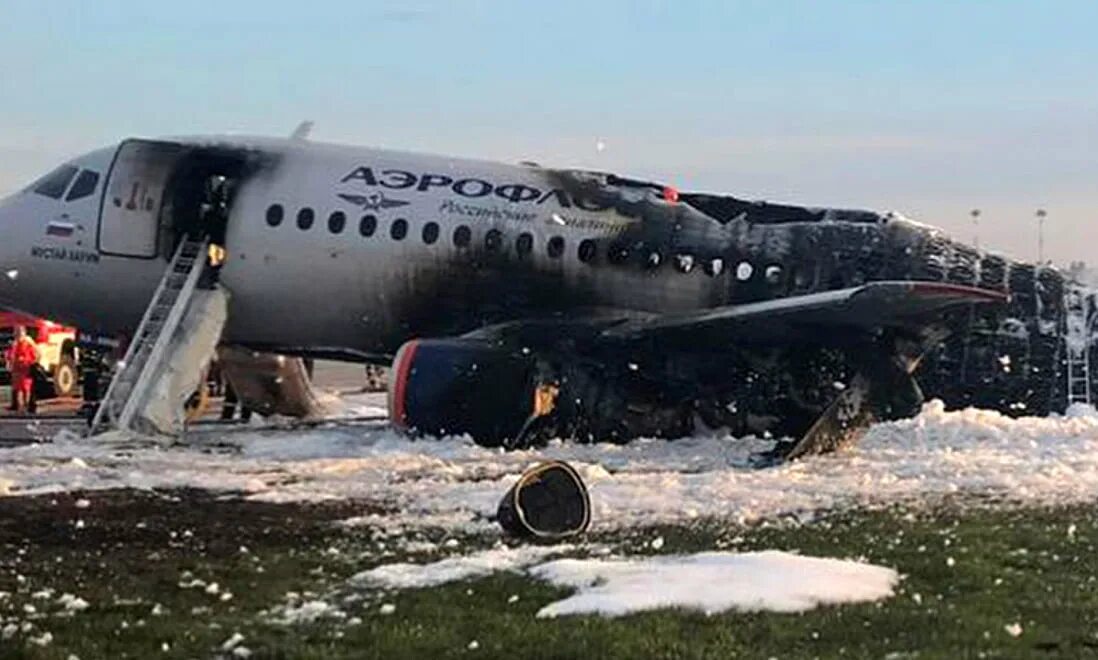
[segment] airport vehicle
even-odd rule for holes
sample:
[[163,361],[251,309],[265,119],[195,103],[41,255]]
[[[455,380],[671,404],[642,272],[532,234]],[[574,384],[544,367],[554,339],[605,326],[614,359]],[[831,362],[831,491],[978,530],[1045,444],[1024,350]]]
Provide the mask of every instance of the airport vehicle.
[[898,214],[752,202],[721,194],[681,192],[670,186],[599,172],[500,163],[319,143],[297,135],[288,139],[216,136],[157,140],[134,139],[75,158],[0,204],[0,302],[109,334],[132,334],[183,238],[197,236],[228,250],[217,284],[232,293],[221,342],[258,351],[391,364],[390,409],[394,425],[427,434],[469,433],[486,444],[522,445],[547,435],[602,440],[684,435],[700,421],[742,432],[801,438],[787,453],[830,449],[856,438],[870,421],[911,415],[927,393],[954,405],[979,405],[1016,413],[1048,413],[1089,392],[1089,340],[1067,342],[1068,329],[1089,321],[1087,304],[1065,304],[1069,284],[1057,270],[981,252]]
[[[35,341],[38,350],[40,370],[36,371],[40,378],[48,379],[48,383],[40,383],[36,388],[36,392],[48,391],[59,398],[75,394],[79,378],[77,369],[80,357],[76,329],[48,320],[14,312],[0,310],[0,346],[7,346],[11,343],[16,326],[26,327],[29,338]],[[0,382],[6,383],[10,382],[10,374],[0,362]]]

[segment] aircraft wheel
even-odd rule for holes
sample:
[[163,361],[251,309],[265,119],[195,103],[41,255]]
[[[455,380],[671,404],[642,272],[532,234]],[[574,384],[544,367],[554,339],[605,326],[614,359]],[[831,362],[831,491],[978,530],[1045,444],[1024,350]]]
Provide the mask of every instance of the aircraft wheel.
[[78,379],[76,367],[71,357],[64,356],[54,369],[53,376],[53,384],[54,394],[58,397],[68,397],[74,394],[77,388]]
[[205,414],[209,407],[211,400],[208,383],[207,385],[205,374],[201,379],[198,387],[186,403],[184,410],[184,417],[187,424],[197,421]]

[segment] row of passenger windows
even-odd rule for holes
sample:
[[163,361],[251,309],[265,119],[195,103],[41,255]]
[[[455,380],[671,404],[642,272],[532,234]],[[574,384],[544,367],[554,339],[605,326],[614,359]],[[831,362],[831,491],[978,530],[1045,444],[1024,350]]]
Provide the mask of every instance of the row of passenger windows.
[[[577,247],[577,257],[581,262],[590,263],[596,259],[598,250],[596,242],[591,239],[583,239]],[[454,230],[451,238],[453,245],[459,248],[467,248],[472,242],[472,229],[466,225],[459,225]],[[378,218],[372,214],[366,214],[359,219],[358,232],[362,237],[373,237],[378,230]],[[528,232],[522,232],[515,238],[515,251],[520,256],[526,256],[534,250],[534,236]],[[490,229],[484,236],[484,247],[492,253],[503,249],[504,237],[499,229]],[[343,233],[347,225],[347,215],[342,211],[334,211],[329,215],[327,223],[330,232],[337,235]],[[313,228],[316,219],[314,210],[307,207],[299,210],[296,216],[296,226],[303,231]],[[565,239],[560,236],[553,236],[546,243],[546,254],[553,259],[561,258],[565,251]],[[404,240],[407,236],[409,228],[407,219],[397,218],[389,225],[389,235],[394,240]],[[285,211],[282,205],[274,204],[266,210],[266,223],[272,227],[279,227],[285,219]],[[421,239],[425,244],[434,245],[440,237],[440,225],[432,221],[424,225],[421,232]],[[686,273],[695,269],[696,259],[691,255],[676,255],[674,262],[677,270]],[[630,253],[628,248],[619,246],[610,248],[606,258],[612,263],[625,263]],[[716,258],[702,262],[702,269],[710,276],[720,275],[724,270],[723,260]],[[748,262],[741,262],[736,271],[737,278],[741,280],[751,279],[753,268]],[[664,257],[658,252],[653,251],[645,258],[645,265],[654,268],[660,266]],[[766,278],[773,279],[778,273],[768,269]]]
[[[94,193],[100,178],[100,173],[87,169],[80,171],[77,167],[70,165],[62,165],[31,185],[31,190],[35,193],[55,200],[60,199],[67,189],[68,193],[64,201],[69,202],[87,197]],[[73,186],[69,189],[70,182]]]
[[[327,224],[329,232],[337,235],[343,233],[347,226],[347,215],[342,211],[334,211],[328,216]],[[472,243],[472,229],[466,225],[460,225],[454,229],[451,239],[455,247],[466,248]],[[358,224],[358,233],[364,237],[372,237],[378,230],[378,218],[373,214],[366,214],[361,217]],[[311,229],[316,222],[315,210],[306,207],[299,210],[295,219],[297,227],[303,231]],[[440,224],[432,221],[425,224],[421,231],[421,239],[425,244],[432,245],[438,242],[441,232]],[[389,236],[396,241],[406,239],[409,229],[408,220],[398,217],[389,226]],[[266,223],[272,227],[279,227],[285,220],[285,210],[282,205],[273,204],[266,211]],[[522,256],[533,252],[534,238],[531,233],[525,232],[516,237],[515,250]],[[485,247],[490,251],[497,251],[502,249],[504,241],[503,233],[496,229],[490,229],[485,236]],[[547,254],[554,259],[563,256],[565,246],[563,237],[553,236],[546,244]],[[586,240],[581,243],[580,255],[583,260],[589,253],[593,257],[594,241]]]

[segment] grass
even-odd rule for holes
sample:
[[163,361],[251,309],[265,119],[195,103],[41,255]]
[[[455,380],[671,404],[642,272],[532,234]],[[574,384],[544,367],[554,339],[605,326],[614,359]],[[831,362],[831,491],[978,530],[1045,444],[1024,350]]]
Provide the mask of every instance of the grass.
[[[90,507],[78,508],[79,495],[0,499],[0,590],[12,594],[0,602],[0,616],[35,627],[0,642],[1,658],[211,657],[221,654],[220,645],[238,631],[254,658],[448,658],[452,657],[615,658],[807,657],[833,658],[1098,657],[1098,516],[1091,506],[1044,509],[988,508],[953,502],[930,508],[848,512],[808,523],[773,523],[747,528],[705,522],[689,527],[651,528],[595,538],[623,552],[651,553],[650,540],[663,536],[662,554],[722,549],[785,549],[818,556],[857,557],[899,569],[905,577],[895,597],[881,603],[823,608],[802,614],[728,613],[709,617],[691,612],[660,611],[616,619],[585,617],[538,620],[535,612],[568,592],[508,573],[431,589],[391,593],[358,593],[345,587],[346,576],[381,563],[409,558],[393,541],[364,528],[344,529],[330,522],[370,511],[363,504],[275,505],[216,498],[201,492],[86,494]],[[273,622],[289,591],[299,594],[299,602],[321,597],[346,612],[345,618],[290,626]],[[88,600],[89,608],[67,617],[56,600],[66,591]],[[215,595],[202,586],[181,588],[195,579],[219,585]],[[43,648],[28,641],[48,630],[52,642]],[[460,539],[461,548],[489,544],[493,539]],[[33,596],[47,587],[55,591],[46,599]],[[1006,631],[1013,623],[1022,626],[1020,636]],[[382,614],[382,603],[396,606],[392,614]]]

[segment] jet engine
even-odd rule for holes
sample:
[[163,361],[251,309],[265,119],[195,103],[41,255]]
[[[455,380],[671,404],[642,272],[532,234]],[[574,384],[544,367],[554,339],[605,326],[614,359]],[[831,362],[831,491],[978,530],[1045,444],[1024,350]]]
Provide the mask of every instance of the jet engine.
[[534,397],[536,366],[533,357],[520,351],[512,351],[490,343],[462,339],[410,340],[400,348],[393,362],[388,389],[389,418],[396,428],[412,433],[438,436],[469,434],[481,445],[498,446],[517,436],[534,411]]
[[645,373],[625,354],[606,347],[599,352],[604,359],[585,358],[580,352],[542,346],[534,351],[524,342],[464,337],[457,339],[410,340],[396,354],[390,374],[388,393],[389,418],[396,429],[410,433],[435,436],[468,434],[480,445],[519,448],[539,443],[553,437],[571,438],[583,441],[622,441],[641,436],[678,437],[688,432],[694,402],[677,394],[659,370],[655,376]]

